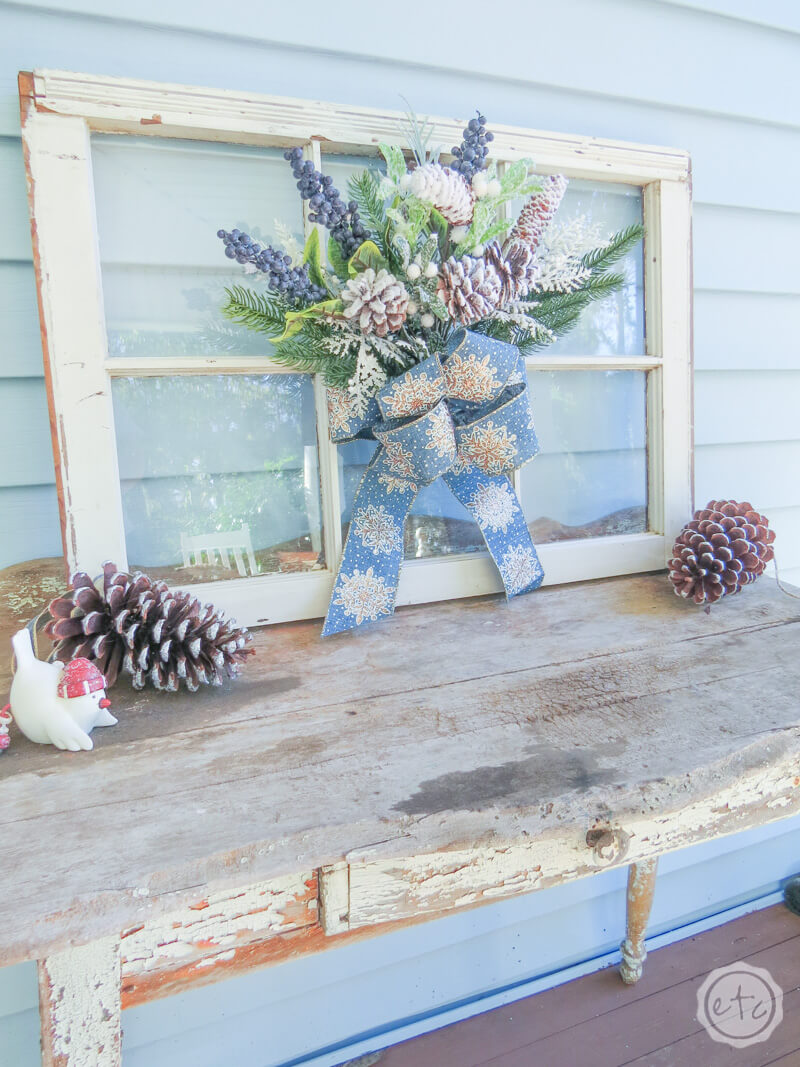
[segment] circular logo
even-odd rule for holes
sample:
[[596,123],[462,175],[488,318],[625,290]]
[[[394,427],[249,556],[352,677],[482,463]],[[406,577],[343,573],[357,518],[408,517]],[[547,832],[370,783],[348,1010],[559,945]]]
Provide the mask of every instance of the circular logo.
[[711,971],[697,991],[698,1019],[712,1039],[736,1048],[744,1048],[768,1039],[783,1019],[782,991],[767,970],[739,962]]

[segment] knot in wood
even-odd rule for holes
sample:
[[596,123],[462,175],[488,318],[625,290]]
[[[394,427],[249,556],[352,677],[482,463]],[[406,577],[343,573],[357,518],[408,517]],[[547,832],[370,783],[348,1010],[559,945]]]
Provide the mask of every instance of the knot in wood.
[[607,866],[622,860],[628,852],[630,837],[625,831],[619,828],[596,828],[588,831],[586,837],[587,846],[593,849],[595,863],[600,866]]

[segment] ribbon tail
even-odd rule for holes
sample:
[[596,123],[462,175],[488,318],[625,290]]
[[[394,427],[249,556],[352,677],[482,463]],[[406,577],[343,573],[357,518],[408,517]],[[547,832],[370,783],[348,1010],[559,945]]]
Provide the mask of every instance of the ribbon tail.
[[392,474],[386,462],[385,451],[382,447],[376,452],[366,470],[354,499],[350,525],[322,633],[323,637],[358,627],[394,612],[400,568],[404,557],[403,533],[405,521],[420,489],[412,480]]
[[450,470],[443,478],[455,496],[468,509],[478,525],[502,579],[507,598],[533,591],[542,584],[544,573],[513,484],[508,476],[488,474],[473,464],[460,474]]

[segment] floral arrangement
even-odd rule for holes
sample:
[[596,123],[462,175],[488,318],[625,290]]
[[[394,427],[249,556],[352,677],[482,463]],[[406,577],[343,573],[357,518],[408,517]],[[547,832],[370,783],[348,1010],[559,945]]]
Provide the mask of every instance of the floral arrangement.
[[[323,374],[326,384],[346,389],[355,409],[363,411],[385,383],[438,352],[445,352],[454,332],[465,329],[516,345],[523,354],[545,347],[570,329],[588,304],[621,288],[624,277],[609,270],[642,236],[641,226],[630,227],[599,244],[599,235],[579,219],[561,227],[553,220],[568,184],[563,175],[535,176],[530,159],[507,164],[500,172],[488,155],[493,137],[481,113],[469,121],[448,165],[440,163],[440,149],[430,149],[431,125],[411,114],[408,121],[409,161],[399,145],[380,145],[386,173],[367,169],[349,180],[349,200],[345,201],[329,176],[319,173],[298,146],[284,153],[315,226],[302,249],[263,247],[244,232],[219,230],[226,255],[266,282],[259,290],[238,286],[228,289],[224,315],[273,339],[271,358],[298,371]],[[521,199],[525,202],[515,222],[509,217],[508,206]],[[321,229],[329,231],[325,258],[320,239]]]
[[[337,443],[361,437],[378,442],[355,496],[350,524],[322,635],[345,631],[393,613],[403,555],[403,526],[420,488],[441,477],[478,523],[508,598],[531,592],[545,577],[513,484],[513,472],[539,451],[530,408],[524,354],[549,344],[574,325],[585,305],[622,287],[624,277],[609,270],[643,235],[637,225],[614,235],[605,243],[579,219],[561,227],[553,221],[568,183],[562,175],[537,177],[528,159],[497,168],[488,158],[493,137],[480,113],[468,123],[447,167],[429,146],[432,126],[409,115],[409,159],[398,145],[380,145],[386,171],[366,170],[350,179],[348,201],[297,147],[285,152],[314,227],[302,251],[261,246],[240,230],[218,231],[227,255],[267,282],[260,292],[239,285],[229,290],[224,312],[233,321],[262,332],[273,340],[271,358],[297,371],[322,374],[327,387],[330,438]],[[519,199],[524,204],[513,223],[508,208]],[[329,231],[324,261],[319,233]]]

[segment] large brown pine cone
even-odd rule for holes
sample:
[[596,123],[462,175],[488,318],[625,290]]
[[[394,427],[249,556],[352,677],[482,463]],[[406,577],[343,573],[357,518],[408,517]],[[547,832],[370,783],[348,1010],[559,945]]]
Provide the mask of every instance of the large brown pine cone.
[[697,603],[714,603],[724,595],[736,593],[763,573],[767,562],[773,559],[775,534],[769,527],[767,518],[755,512],[750,503],[731,501],[710,501],[705,508],[696,511],[693,518],[683,529],[676,540],[673,549],[674,558],[669,561],[669,577],[678,595],[692,599]]
[[131,675],[134,689],[142,689],[148,681],[158,690],[177,691],[182,683],[193,693],[203,684],[221,685],[225,676],[235,677],[241,665],[254,650],[246,646],[252,639],[247,629],[238,627],[210,605],[203,605],[188,593],[169,589],[164,582],[152,580],[146,574],[119,572],[113,563],[106,563],[97,584],[82,571],[72,577],[72,589],[64,596],[54,599],[48,607],[50,618],[44,630],[55,642],[54,658],[65,663],[81,656],[95,662],[110,688],[122,671]]
[[531,251],[535,250],[558,208],[568,185],[568,179],[562,175],[551,175],[544,179],[542,190],[532,195],[521,211],[507,241],[508,248],[518,242],[526,245]]
[[494,267],[483,259],[465,255],[460,259],[450,258],[441,265],[439,274],[438,293],[445,303],[451,317],[464,325],[468,325],[490,315],[498,306],[501,300],[502,284],[500,277]]
[[521,243],[512,244],[505,248],[505,252],[496,241],[486,245],[483,255],[484,260],[495,269],[501,282],[500,307],[513,300],[524,299],[537,273],[533,254],[530,248]]

